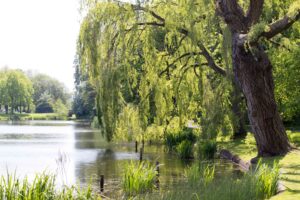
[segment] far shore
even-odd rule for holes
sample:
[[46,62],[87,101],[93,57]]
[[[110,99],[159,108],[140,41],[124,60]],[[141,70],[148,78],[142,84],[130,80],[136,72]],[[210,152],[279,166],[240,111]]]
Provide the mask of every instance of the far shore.
[[21,113],[7,114],[1,113],[0,116],[0,121],[9,121],[11,120],[16,121],[33,120],[73,120],[76,118],[74,118],[59,114],[60,113]]

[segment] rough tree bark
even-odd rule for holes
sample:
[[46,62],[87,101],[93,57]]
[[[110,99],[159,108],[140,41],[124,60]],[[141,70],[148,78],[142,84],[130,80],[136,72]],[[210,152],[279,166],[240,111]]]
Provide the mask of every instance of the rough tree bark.
[[232,106],[232,111],[234,115],[235,120],[234,121],[234,129],[233,138],[236,139],[241,138],[245,138],[247,132],[246,127],[246,110],[243,103],[244,102],[244,98],[242,94],[242,92],[238,84],[234,82],[236,82],[237,81],[232,81],[233,86],[234,88],[232,92],[231,98]]
[[250,0],[250,5],[246,15],[236,0],[217,0],[216,3],[217,12],[224,20],[231,30],[232,34],[232,50],[233,68],[235,77],[241,88],[246,99],[248,111],[248,115],[254,135],[256,140],[258,152],[258,156],[273,156],[286,154],[291,148],[281,119],[280,118],[274,96],[274,83],[272,73],[272,65],[268,57],[264,51],[260,46],[258,41],[260,37],[264,37],[268,39],[290,27],[295,22],[299,19],[299,11],[295,18],[289,18],[286,16],[282,19],[274,23],[269,25],[270,28],[268,32],[263,32],[258,36],[256,40],[249,42],[247,39],[248,34],[254,24],[257,23],[261,15],[264,2],[263,0]]
[[281,119],[280,118],[274,96],[274,84],[272,74],[272,66],[266,54],[261,50],[254,55],[250,52],[246,52],[245,48],[238,45],[237,42],[238,40],[236,34],[233,38],[233,58],[237,64],[234,70],[235,76],[238,80],[245,96],[248,110],[248,115],[253,133],[255,137],[259,156],[272,156],[285,154],[289,151],[290,147],[286,133]]

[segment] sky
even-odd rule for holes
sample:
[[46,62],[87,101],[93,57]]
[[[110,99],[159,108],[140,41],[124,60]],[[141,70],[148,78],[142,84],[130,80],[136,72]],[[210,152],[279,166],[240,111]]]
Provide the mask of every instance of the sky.
[[80,23],[79,24],[80,15],[78,10],[79,6],[79,0],[0,0],[0,67],[19,68],[25,71],[30,70],[34,72],[45,73],[57,79],[62,82],[72,91],[74,87],[73,80],[74,69],[73,66],[74,57],[76,52],[76,42],[79,31]]

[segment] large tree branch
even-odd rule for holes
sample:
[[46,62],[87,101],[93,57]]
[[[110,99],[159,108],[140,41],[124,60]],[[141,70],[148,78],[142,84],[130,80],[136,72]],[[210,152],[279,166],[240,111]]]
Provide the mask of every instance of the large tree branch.
[[226,23],[227,24],[228,24],[231,30],[235,32],[246,32],[247,28],[245,23],[246,19],[243,10],[236,0],[216,0],[216,13],[222,17]]
[[257,23],[262,13],[263,8],[264,0],[250,0],[250,5],[248,10],[247,13],[246,17],[247,21],[247,26],[250,27],[254,24]]
[[269,25],[268,26],[268,31],[261,32],[263,33],[260,35],[266,38],[269,39],[282,32],[288,29],[289,28],[296,22],[300,19],[300,10],[298,10],[297,14],[294,16],[289,16],[287,15],[281,19]]
[[246,42],[252,46],[252,45],[256,45],[261,37],[263,37],[269,40],[278,34],[281,33],[291,27],[295,22],[299,21],[300,17],[300,9],[296,12],[295,12],[294,16],[291,16],[287,15],[271,24],[267,25],[267,28],[260,33],[254,38],[249,39],[249,34],[239,34],[238,46],[243,46],[245,43]]

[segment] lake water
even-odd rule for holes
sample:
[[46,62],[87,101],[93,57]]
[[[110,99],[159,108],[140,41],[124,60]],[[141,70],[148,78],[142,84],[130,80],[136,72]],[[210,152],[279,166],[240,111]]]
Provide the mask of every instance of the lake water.
[[[70,184],[79,183],[83,185],[90,182],[97,188],[100,175],[105,175],[106,187],[112,190],[120,190],[120,181],[125,164],[132,160],[138,161],[140,155],[135,152],[135,144],[123,144],[107,143],[98,131],[90,129],[87,125],[70,121],[26,121],[24,122],[0,122],[0,174],[5,175],[8,171],[12,173],[16,172],[17,176],[23,178],[26,174],[30,179],[36,174],[44,171],[57,174],[57,180],[58,184]],[[154,162],[157,160],[162,164],[160,168],[161,176],[161,186],[166,187],[179,180],[184,178],[184,169],[188,163],[182,161],[175,155],[165,152],[163,146],[151,145],[146,144],[145,147],[144,159]],[[224,168],[229,166],[225,164]]]

